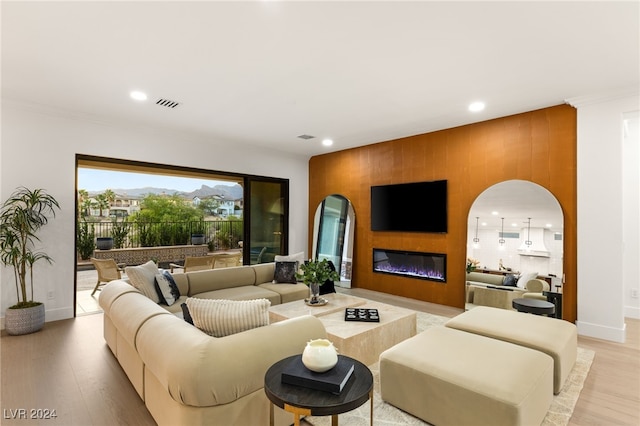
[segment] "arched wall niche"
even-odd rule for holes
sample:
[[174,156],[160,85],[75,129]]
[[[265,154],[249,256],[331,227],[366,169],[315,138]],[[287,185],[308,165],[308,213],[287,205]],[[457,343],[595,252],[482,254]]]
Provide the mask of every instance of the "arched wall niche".
[[474,201],[469,210],[467,222],[467,258],[478,260],[477,271],[496,274],[536,272],[541,277],[549,282],[552,290],[562,291],[564,268],[564,215],[560,204],[555,196],[547,189],[531,181],[514,179],[497,183],[484,190]]

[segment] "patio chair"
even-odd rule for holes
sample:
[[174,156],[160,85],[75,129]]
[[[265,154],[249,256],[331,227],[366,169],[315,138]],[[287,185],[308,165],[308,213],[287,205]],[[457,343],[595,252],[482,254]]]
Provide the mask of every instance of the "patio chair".
[[116,263],[114,259],[100,259],[92,258],[90,259],[96,270],[98,274],[98,279],[96,285],[92,291],[91,296],[93,296],[96,291],[100,290],[101,283],[105,284],[111,281],[121,278],[121,273],[123,272],[123,268],[127,265],[124,263]]
[[202,270],[212,269],[214,261],[213,256],[205,255],[207,256],[186,257],[183,265],[172,263],[169,264],[171,273],[173,273],[174,268],[183,268],[185,273],[189,271],[189,272]]
[[257,257],[257,262],[258,264],[262,263],[262,260],[265,253],[267,249],[267,247],[263,247],[259,253]]
[[237,266],[241,266],[242,252],[226,252],[224,253],[216,253],[210,256],[214,258],[213,268],[224,268]]

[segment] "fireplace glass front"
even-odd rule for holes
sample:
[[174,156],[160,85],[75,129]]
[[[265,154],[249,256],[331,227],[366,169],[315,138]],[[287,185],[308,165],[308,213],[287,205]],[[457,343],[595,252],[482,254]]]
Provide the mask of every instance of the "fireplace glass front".
[[380,249],[373,248],[373,272],[397,275],[414,278],[446,283],[446,254],[404,251]]

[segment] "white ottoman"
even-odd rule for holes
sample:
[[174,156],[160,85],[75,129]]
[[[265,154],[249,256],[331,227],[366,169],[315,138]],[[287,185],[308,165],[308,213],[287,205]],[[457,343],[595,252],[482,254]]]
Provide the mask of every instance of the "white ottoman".
[[554,393],[556,394],[560,392],[575,363],[577,356],[577,329],[575,325],[564,320],[500,309],[480,306],[463,313],[453,318],[446,323],[446,327],[452,328],[501,340],[544,352],[552,357],[554,361]]
[[380,357],[380,387],[383,400],[431,424],[460,426],[469,425],[539,425],[545,417],[553,397],[553,359],[544,353],[501,341],[444,327],[433,327],[386,350]]

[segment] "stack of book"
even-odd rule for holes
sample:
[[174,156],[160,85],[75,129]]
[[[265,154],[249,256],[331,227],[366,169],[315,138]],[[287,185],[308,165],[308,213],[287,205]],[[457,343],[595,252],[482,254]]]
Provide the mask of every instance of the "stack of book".
[[338,363],[331,369],[322,373],[313,372],[303,365],[301,355],[292,359],[290,363],[282,369],[282,382],[285,383],[338,394],[342,391],[352,375],[354,370],[354,366],[353,362],[341,356],[338,356]]

